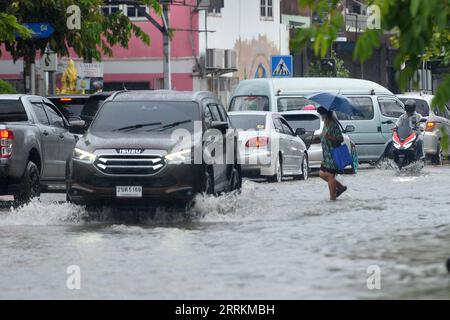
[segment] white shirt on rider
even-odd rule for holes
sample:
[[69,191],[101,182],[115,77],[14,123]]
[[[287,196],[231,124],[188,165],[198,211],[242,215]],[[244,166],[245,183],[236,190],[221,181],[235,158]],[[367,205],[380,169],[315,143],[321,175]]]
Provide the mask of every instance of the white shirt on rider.
[[398,128],[407,125],[413,130],[417,130],[418,128],[419,122],[422,117],[421,115],[416,112],[415,112],[411,115],[407,114],[409,113],[403,113],[405,114],[401,115],[396,124],[397,129]]

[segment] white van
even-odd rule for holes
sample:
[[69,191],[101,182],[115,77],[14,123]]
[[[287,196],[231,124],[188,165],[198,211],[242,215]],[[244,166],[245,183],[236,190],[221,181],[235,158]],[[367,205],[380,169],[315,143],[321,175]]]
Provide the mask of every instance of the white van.
[[271,78],[246,80],[240,82],[230,99],[229,111],[241,111],[246,110],[282,112],[294,110],[301,110],[307,105],[319,106],[304,97],[317,92],[329,92],[346,96],[350,99],[356,108],[361,112],[362,116],[350,116],[340,113],[336,114],[344,127],[350,125],[354,126],[354,131],[347,133],[356,145],[360,162],[370,162],[378,160],[383,152],[387,141],[391,138],[393,125],[385,122],[389,120],[394,121],[404,113],[403,103],[389,90],[374,82],[360,79],[340,78],[306,78],[293,78],[275,79]]

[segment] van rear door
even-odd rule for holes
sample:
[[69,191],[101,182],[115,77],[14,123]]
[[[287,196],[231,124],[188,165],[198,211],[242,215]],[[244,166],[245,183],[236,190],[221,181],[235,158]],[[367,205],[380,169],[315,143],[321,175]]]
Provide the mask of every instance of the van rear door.
[[380,126],[380,114],[378,110],[378,105],[376,100],[376,96],[370,96],[366,95],[362,96],[354,95],[349,95],[348,97],[351,101],[356,109],[360,111],[361,115],[352,115],[352,116],[338,112],[336,112],[339,119],[344,128],[348,125],[352,125],[355,127],[355,131],[348,134],[356,146],[359,160],[363,162],[376,161],[384,150],[385,140],[382,134],[382,130]]

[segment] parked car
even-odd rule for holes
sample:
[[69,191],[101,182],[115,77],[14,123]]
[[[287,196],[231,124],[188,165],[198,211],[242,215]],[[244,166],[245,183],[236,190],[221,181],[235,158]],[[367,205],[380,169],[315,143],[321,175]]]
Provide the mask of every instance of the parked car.
[[90,95],[69,94],[63,95],[51,96],[47,97],[59,110],[69,121],[74,120],[80,120],[81,113],[83,108],[85,104],[89,99]]
[[[311,169],[319,169],[323,159],[321,140],[322,131],[324,127],[324,123],[317,111],[309,110],[299,110],[297,111],[292,111],[282,112],[281,114],[288,122],[295,131],[303,129],[306,132],[300,136],[305,143],[308,149],[309,163]],[[351,140],[347,133],[354,131],[354,126],[349,125],[344,129],[343,136],[345,144],[348,148],[351,155],[357,153],[355,144]]]
[[76,141],[74,135],[69,132],[69,124],[59,111],[48,99],[39,96],[23,95],[11,95],[1,94],[0,100],[0,195],[12,195],[14,200],[25,201],[40,194],[41,187],[48,188],[64,186],[66,161],[72,153]]
[[229,111],[263,111],[282,112],[294,110],[301,110],[310,103],[306,98],[308,95],[319,92],[327,92],[338,93],[348,97],[362,115],[349,116],[341,113],[337,113],[338,118],[344,127],[352,124],[356,131],[349,133],[356,146],[360,162],[374,162],[378,160],[384,151],[385,144],[392,137],[391,125],[387,123],[388,120],[395,121],[403,112],[403,106],[399,99],[390,91],[378,84],[367,80],[342,78],[306,78],[272,79],[254,79],[241,81],[234,92],[230,100]]
[[105,100],[111,96],[114,92],[99,92],[90,96],[85,103],[82,109],[80,114],[80,118],[85,121],[86,126],[86,130],[90,125],[99,108]]
[[246,111],[242,112],[230,112],[229,115],[233,126],[238,130],[239,142],[239,151],[240,159],[243,175],[253,177],[265,177],[274,182],[281,182],[283,177],[288,176],[292,176],[299,179],[308,179],[309,173],[309,159],[306,145],[298,135],[299,133],[295,133],[285,119],[278,113],[258,111],[253,112]]
[[[67,199],[74,203],[91,207],[100,207],[104,205],[151,206],[174,204],[185,206],[191,203],[196,194],[203,192],[213,194],[239,189],[241,185],[241,170],[237,160],[236,150],[227,150],[231,146],[220,141],[231,141],[234,149],[237,145],[237,136],[230,126],[230,121],[224,108],[216,96],[208,92],[181,92],[160,90],[162,91],[124,91],[113,94],[100,108],[87,132],[77,143],[73,153],[67,163]],[[202,157],[214,151],[225,150],[224,154],[233,156],[230,161],[210,161],[210,157]],[[202,132],[207,134],[208,128],[220,133],[220,140],[206,135],[204,142]],[[188,141],[173,136],[178,132],[189,133]]]
[[415,100],[417,105],[416,112],[427,118],[424,135],[424,151],[433,164],[442,164],[444,156],[448,156],[450,150],[441,150],[441,130],[443,130],[450,136],[450,108],[448,104],[436,109],[431,108],[431,103],[434,97],[433,95],[411,92],[413,93],[405,93],[397,96],[402,102],[406,102],[406,100],[411,99]]

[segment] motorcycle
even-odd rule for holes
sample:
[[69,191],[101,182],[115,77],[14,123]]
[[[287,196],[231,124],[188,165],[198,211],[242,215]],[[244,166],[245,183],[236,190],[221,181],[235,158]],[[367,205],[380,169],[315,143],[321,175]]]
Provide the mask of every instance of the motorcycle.
[[[399,169],[409,165],[415,162],[424,160],[423,151],[421,156],[419,152],[419,146],[418,142],[422,134],[422,130],[418,132],[417,128],[412,128],[408,125],[404,125],[393,130],[393,135],[391,140],[387,144],[384,153],[384,158],[392,159],[396,164]],[[427,121],[428,120],[424,118],[419,121],[418,125]],[[389,120],[383,123],[389,124],[393,124],[392,120]]]

